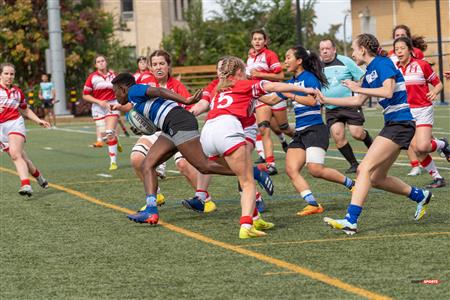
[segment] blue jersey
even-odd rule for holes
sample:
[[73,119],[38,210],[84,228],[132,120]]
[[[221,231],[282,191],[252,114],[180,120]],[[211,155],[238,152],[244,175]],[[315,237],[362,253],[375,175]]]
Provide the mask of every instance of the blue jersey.
[[[300,131],[314,125],[324,124],[322,119],[320,107],[320,103],[318,102],[313,106],[309,106],[301,104],[297,102],[293,102],[296,121],[296,131]],[[306,88],[314,88],[321,89],[321,85],[319,80],[314,74],[310,72],[305,70],[300,74],[297,77],[293,76],[287,83]],[[295,92],[296,95],[301,96],[307,96],[307,94],[300,92]],[[283,99],[287,99],[283,94],[277,93],[278,96]]]
[[393,96],[390,98],[383,98],[379,100],[379,104],[383,107],[384,118],[385,122],[394,121],[412,121],[413,119],[407,99],[406,84],[401,72],[397,69],[389,58],[381,56],[376,56],[368,66],[362,84],[362,88],[378,88],[382,87],[385,80],[392,78],[395,80],[395,86]]
[[174,108],[179,107],[177,103],[171,100],[167,100],[159,97],[155,98],[151,98],[145,94],[149,86],[145,84],[137,84],[130,87],[128,91],[128,99],[132,104],[137,112],[151,120],[158,128],[162,128],[166,117],[169,112]]
[[42,97],[46,100],[50,100],[53,98],[52,95],[52,90],[54,89],[53,84],[52,82],[42,82],[41,81],[40,86]]
[[[351,90],[341,84],[343,80],[349,80],[358,81],[364,76],[364,71],[356,65],[356,63],[351,59],[345,56],[337,55],[333,61],[324,64],[324,73],[326,76],[329,83],[328,87],[322,89],[322,93],[323,91],[324,96],[331,98],[337,98],[348,97],[352,96]],[[328,104],[326,107],[328,109],[333,109],[339,107],[337,106]]]

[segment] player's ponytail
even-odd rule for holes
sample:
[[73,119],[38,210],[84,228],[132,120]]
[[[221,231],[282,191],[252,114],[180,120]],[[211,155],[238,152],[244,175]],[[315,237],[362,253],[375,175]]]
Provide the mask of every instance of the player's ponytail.
[[219,82],[217,86],[217,91],[222,91],[225,89],[234,86],[235,81],[229,77],[235,76],[238,70],[241,70],[241,72],[245,73],[245,65],[242,60],[236,57],[231,56],[227,56],[220,60],[222,62],[218,68],[218,72]]
[[359,47],[363,47],[367,50],[369,55],[374,57],[377,56],[387,56],[388,52],[381,48],[379,42],[375,36],[371,34],[363,33],[365,34],[361,34],[356,37],[356,43]]
[[314,74],[320,82],[323,87],[328,86],[328,81],[323,71],[323,66],[319,56],[315,53],[305,49],[303,46],[299,45],[291,49],[294,53],[295,57],[298,59],[302,59],[302,67],[306,70]]

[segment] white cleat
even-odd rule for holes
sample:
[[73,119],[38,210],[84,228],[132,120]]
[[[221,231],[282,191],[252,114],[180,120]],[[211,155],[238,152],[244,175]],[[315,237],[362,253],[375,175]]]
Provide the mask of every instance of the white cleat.
[[418,165],[417,167],[413,167],[409,173],[408,172],[407,176],[416,176],[421,175],[422,171],[420,167]]
[[19,191],[18,191],[20,195],[25,196],[31,197],[33,192],[31,185],[24,185],[20,187]]

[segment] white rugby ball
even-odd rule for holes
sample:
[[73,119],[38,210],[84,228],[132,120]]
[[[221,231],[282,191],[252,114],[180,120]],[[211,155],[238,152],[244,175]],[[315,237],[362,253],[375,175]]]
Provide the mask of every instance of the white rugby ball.
[[155,133],[158,129],[154,123],[149,119],[145,117],[136,111],[134,110],[130,110],[127,116],[127,119],[130,124],[130,126],[135,128],[139,132],[140,132],[145,135],[151,135]]

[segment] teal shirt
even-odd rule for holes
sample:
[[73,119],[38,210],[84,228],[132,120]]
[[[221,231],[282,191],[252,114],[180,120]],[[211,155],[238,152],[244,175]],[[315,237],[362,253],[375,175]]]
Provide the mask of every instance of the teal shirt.
[[40,85],[41,92],[43,97],[45,100],[49,100],[52,99],[52,91],[54,88],[53,83],[51,82],[41,82]]
[[[335,59],[332,62],[324,64],[324,72],[326,76],[329,83],[328,87],[322,88],[322,92],[326,97],[339,98],[348,97],[352,96],[351,90],[342,85],[342,81],[347,79],[355,81],[359,81],[365,73],[361,68],[359,68],[353,60],[345,56],[337,55]],[[337,108],[337,106],[331,105],[326,105],[326,108],[331,109]]]

